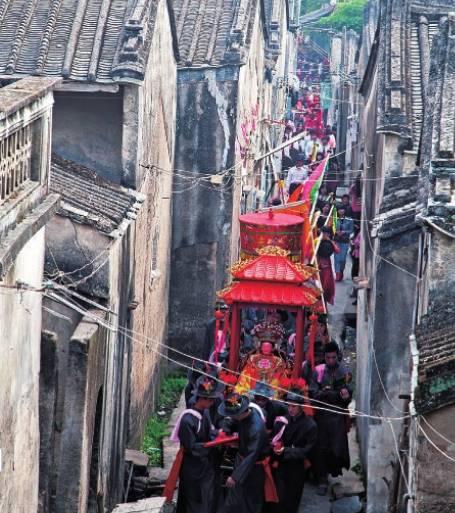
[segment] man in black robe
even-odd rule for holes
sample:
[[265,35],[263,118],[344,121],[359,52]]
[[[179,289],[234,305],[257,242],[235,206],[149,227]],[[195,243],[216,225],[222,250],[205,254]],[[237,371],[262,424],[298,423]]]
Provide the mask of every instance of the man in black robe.
[[316,449],[317,456],[316,460],[319,485],[318,494],[325,495],[328,486],[328,473],[335,477],[341,475],[343,468],[349,469],[350,463],[348,440],[347,436],[349,418],[343,410],[347,408],[352,397],[351,375],[339,359],[339,349],[336,342],[328,342],[324,348],[325,363],[316,366],[310,392],[313,398],[327,404],[315,403],[315,406],[329,409],[333,406],[332,411],[316,410],[315,418],[318,428],[318,439]]
[[209,412],[209,408],[221,394],[221,388],[216,381],[205,376],[201,376],[197,381],[195,392],[195,400],[191,407],[183,413],[176,428],[181,446],[183,448],[184,454],[179,476],[179,491],[177,505],[177,513],[215,513],[215,472],[212,449],[205,448],[204,444],[214,438],[216,434],[213,430]]
[[285,398],[288,403],[288,413],[285,418],[287,423],[276,422],[273,446],[274,459],[277,464],[274,476],[279,498],[279,503],[273,511],[277,513],[297,513],[298,511],[303,491],[305,476],[305,461],[316,442],[317,436],[317,425],[311,417],[306,416],[303,408],[304,400],[302,391],[296,389],[290,391]]
[[228,492],[222,511],[224,513],[261,513],[264,503],[265,470],[263,463],[269,455],[270,447],[264,422],[258,411],[250,407],[248,397],[237,394],[232,394],[219,406],[219,414],[224,417],[229,417],[233,420],[232,430],[238,432],[239,438],[239,448],[232,475],[226,481]]

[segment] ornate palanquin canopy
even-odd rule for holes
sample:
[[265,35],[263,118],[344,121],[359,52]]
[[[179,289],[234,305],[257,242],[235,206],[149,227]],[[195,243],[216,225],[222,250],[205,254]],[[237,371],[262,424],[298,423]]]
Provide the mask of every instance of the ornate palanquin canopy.
[[231,270],[234,281],[231,285],[219,292],[219,297],[229,304],[233,302],[263,304],[296,307],[309,307],[316,304],[321,297],[321,293],[312,280],[317,270],[311,267],[293,263],[285,256],[286,252],[279,248],[270,247],[261,249],[261,255],[253,259],[238,262]]
[[269,210],[269,212],[245,214],[239,217],[240,225],[241,253],[242,257],[259,254],[259,249],[268,246],[272,246],[282,248],[289,252],[289,258],[295,261],[300,260],[301,252],[301,242],[304,222],[302,218],[298,216],[287,214],[275,213]]
[[252,260],[238,263],[233,267],[232,272],[235,281],[228,287],[221,291],[219,295],[226,303],[230,304],[234,302],[296,307],[309,307],[316,304],[320,298],[320,290],[310,281],[315,271],[312,267],[295,264],[282,255],[263,254]]

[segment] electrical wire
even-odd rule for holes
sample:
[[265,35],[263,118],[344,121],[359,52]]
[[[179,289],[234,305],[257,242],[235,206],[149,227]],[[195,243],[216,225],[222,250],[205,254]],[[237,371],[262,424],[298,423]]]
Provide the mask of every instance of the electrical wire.
[[454,458],[449,455],[439,447],[436,444],[429,436],[422,427],[419,421],[417,419],[417,425],[419,429],[422,433],[426,439],[434,449],[438,451],[440,454],[453,463],[455,463],[455,458]]
[[422,414],[420,417],[421,421],[422,419],[428,427],[443,440],[449,444],[453,446],[455,446],[455,442],[449,439],[444,435],[434,428],[429,422]]
[[[158,345],[181,355],[190,360],[203,362],[208,364],[211,363],[191,355],[183,352],[164,344],[156,339],[152,339],[142,334],[138,334],[132,330],[118,326],[113,326],[103,319],[77,304],[60,297],[54,293],[48,291],[47,294],[50,298],[61,302],[70,308],[73,308],[81,314],[86,315],[110,331],[119,332],[131,340],[132,342],[141,344],[156,353],[160,356],[167,359],[173,363],[189,370],[194,368],[156,349],[153,345]],[[366,417],[378,420],[391,420],[389,421],[403,420],[410,415],[399,417],[389,417],[375,416],[358,411],[340,407],[315,399],[311,399],[312,403],[322,404],[330,408],[324,408],[312,404],[313,408],[323,411],[327,411],[344,415],[349,415],[353,414],[360,417]],[[130,333],[140,336],[153,344],[151,346],[130,335]],[[281,387],[274,386],[274,389],[284,392],[288,392],[288,390]],[[242,374],[235,371],[227,371],[231,374],[238,375]],[[230,385],[217,378],[213,378],[225,385]],[[199,371],[202,374],[212,377],[211,374]],[[282,402],[288,404],[286,401],[280,400]],[[306,396],[300,395],[301,399]],[[261,381],[256,382],[267,384]]]

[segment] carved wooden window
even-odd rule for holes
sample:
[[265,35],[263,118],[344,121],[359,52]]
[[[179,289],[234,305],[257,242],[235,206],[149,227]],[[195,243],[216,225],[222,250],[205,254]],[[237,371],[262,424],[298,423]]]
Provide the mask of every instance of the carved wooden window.
[[18,189],[27,181],[31,179],[32,130],[32,126],[29,125],[16,131],[0,141],[0,204],[9,198],[14,197]]

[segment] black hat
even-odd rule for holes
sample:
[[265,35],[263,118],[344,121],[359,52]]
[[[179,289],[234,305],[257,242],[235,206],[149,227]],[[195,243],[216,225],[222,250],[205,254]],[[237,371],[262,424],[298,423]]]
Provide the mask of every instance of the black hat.
[[218,382],[214,379],[210,377],[204,375],[197,379],[195,387],[193,394],[195,397],[199,397],[209,399],[215,399],[220,398],[224,388],[223,384]]
[[271,388],[268,384],[258,381],[255,386],[255,388],[251,391],[253,396],[259,396],[264,397],[269,399],[273,398],[274,394],[273,390]]
[[235,393],[228,396],[218,407],[218,414],[223,417],[237,417],[247,411],[249,406],[249,400],[246,396]]
[[302,392],[303,391],[298,388],[292,388],[286,395],[286,401],[292,403],[300,405],[304,405],[304,397]]

